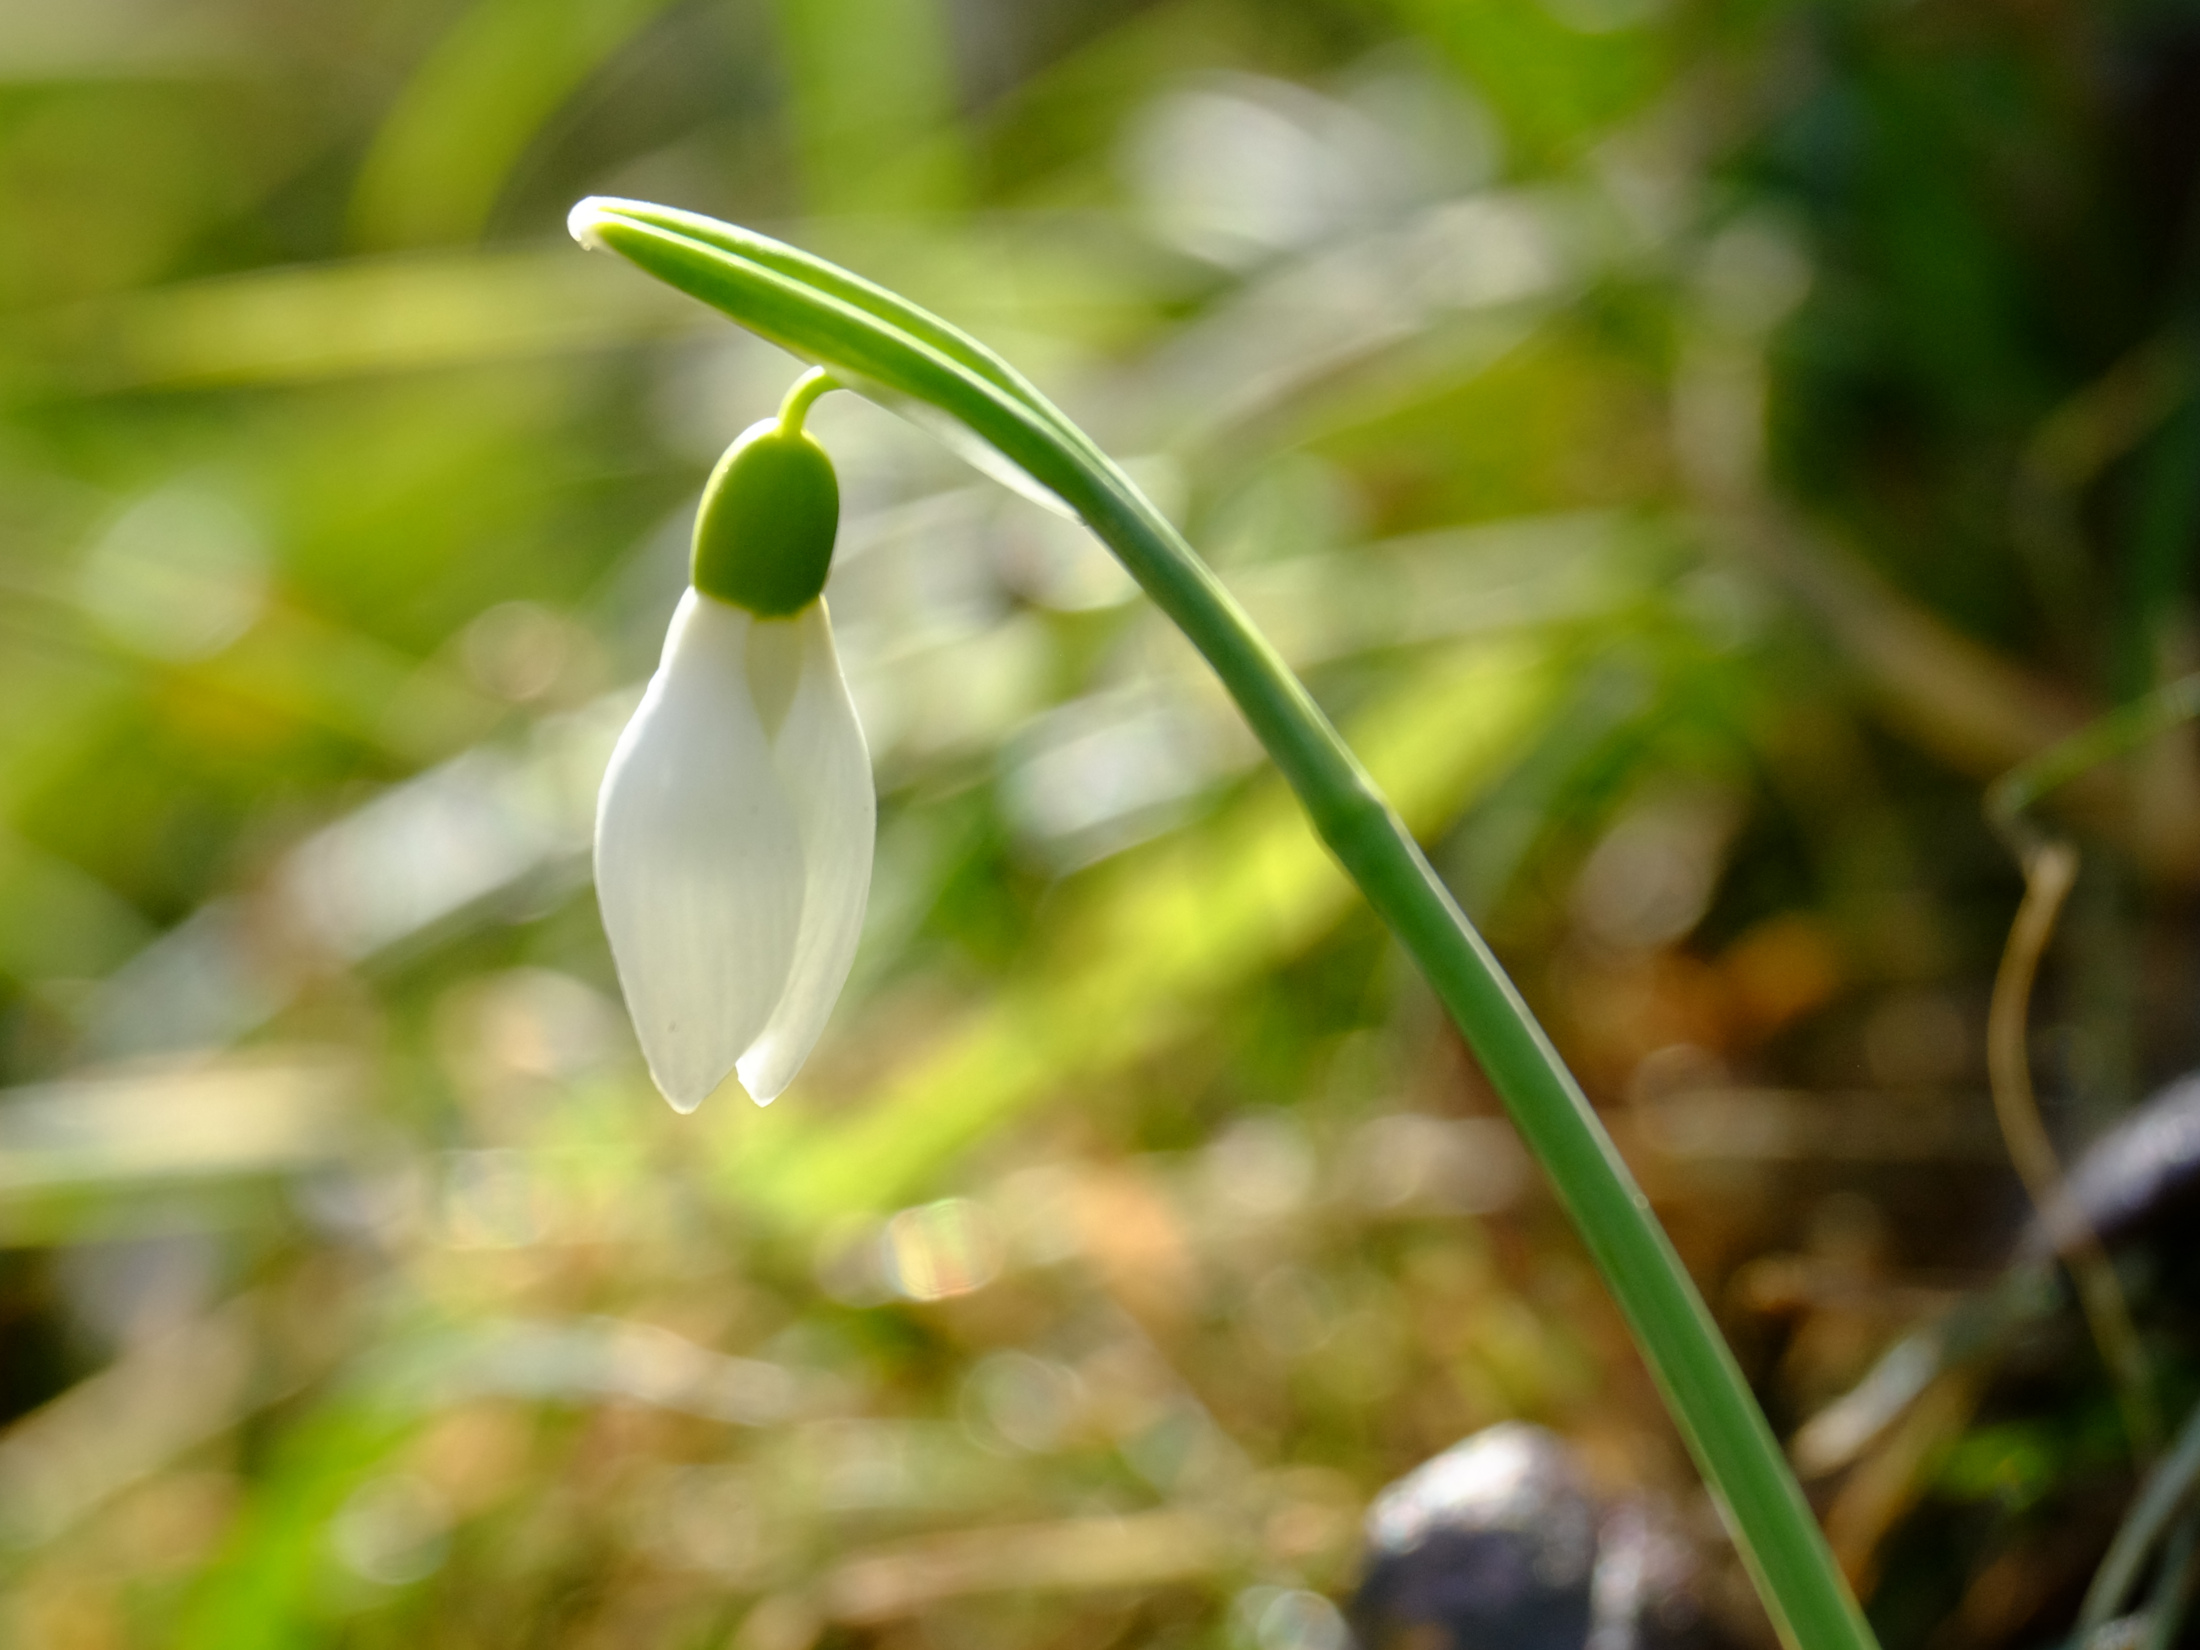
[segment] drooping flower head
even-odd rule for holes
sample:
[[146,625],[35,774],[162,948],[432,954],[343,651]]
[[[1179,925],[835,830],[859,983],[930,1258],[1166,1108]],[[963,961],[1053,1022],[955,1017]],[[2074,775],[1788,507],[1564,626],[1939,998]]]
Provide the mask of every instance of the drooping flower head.
[[800,425],[810,400],[831,383],[815,373],[791,390],[780,416],[745,431],[712,472],[697,518],[689,588],[674,615],[659,667],[613,753],[599,797],[595,849],[597,896],[623,991],[654,1081],[678,1110],[690,1111],[731,1073],[760,1105],[786,1088],[814,1046],[853,962],[871,871],[876,806],[867,750],[839,667],[822,592],[838,522],[838,489],[829,458]]

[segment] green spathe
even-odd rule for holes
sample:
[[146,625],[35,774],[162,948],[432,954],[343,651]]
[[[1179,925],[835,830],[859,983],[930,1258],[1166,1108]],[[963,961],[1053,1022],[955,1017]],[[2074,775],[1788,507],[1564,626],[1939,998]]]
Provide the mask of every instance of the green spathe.
[[826,451],[806,433],[770,418],[747,429],[721,458],[705,487],[694,534],[691,575],[696,590],[768,619],[798,613],[818,597],[826,579],[837,528],[839,496],[835,472]]

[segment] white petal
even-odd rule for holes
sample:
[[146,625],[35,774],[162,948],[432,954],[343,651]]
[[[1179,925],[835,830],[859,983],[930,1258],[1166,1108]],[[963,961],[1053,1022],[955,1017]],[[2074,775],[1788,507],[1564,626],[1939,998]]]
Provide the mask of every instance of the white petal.
[[[797,816],[804,867],[802,924],[785,990],[761,1036],[737,1063],[741,1084],[759,1104],[769,1103],[791,1082],[817,1041],[847,978],[860,936],[872,866],[876,803],[868,753],[837,657],[823,601],[786,620],[758,624],[751,676],[769,729],[774,702],[785,704],[784,716],[770,732],[773,755]],[[791,694],[781,699],[786,684],[763,681],[766,671],[792,678]]]
[[781,780],[749,686],[748,653],[754,622],[749,613],[689,591],[674,616],[660,667],[612,757],[599,798],[595,859],[599,902],[621,984],[654,1080],[677,1109],[691,1111],[731,1070],[784,997],[803,906],[803,858],[795,807]]

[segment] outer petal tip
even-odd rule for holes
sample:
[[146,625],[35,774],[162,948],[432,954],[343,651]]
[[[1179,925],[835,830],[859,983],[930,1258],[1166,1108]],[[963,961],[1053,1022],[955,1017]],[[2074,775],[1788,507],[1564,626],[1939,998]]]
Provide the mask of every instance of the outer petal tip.
[[768,1107],[784,1091],[791,1079],[791,1073],[784,1077],[764,1070],[756,1052],[756,1045],[752,1045],[751,1053],[744,1054],[735,1069],[742,1087],[758,1107]]
[[676,1090],[652,1072],[652,1078],[662,1095],[676,1112],[685,1115],[693,1113],[711,1090],[686,1088]]

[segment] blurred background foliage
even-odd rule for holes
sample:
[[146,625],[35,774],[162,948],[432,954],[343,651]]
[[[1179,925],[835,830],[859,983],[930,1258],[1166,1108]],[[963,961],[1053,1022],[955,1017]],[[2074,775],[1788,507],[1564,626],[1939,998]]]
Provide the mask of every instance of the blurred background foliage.
[[[849,506],[830,594],[883,789],[878,878],[856,978],[811,1069],[768,1113],[729,1091],[682,1119],[652,1094],[624,1021],[586,880],[592,789],[679,589],[692,499],[720,447],[774,405],[795,364],[561,232],[577,196],[634,194],[763,226],[897,287],[999,345],[1142,476],[1310,679],[1550,1020],[1787,1430],[1851,1383],[1898,1331],[1993,1270],[2025,1213],[1986,1098],[1984,1005],[2021,880],[1979,813],[1985,783],[2095,714],[2190,669],[2200,430],[2193,349],[2200,11],[2164,0],[397,0],[0,0],[0,1523],[7,1643],[34,1646],[1338,1647],[1364,1503],[1379,1485],[1479,1425],[1524,1416],[1575,1439],[1596,1480],[1712,1521],[1614,1315],[1453,1032],[1314,844],[1199,666],[1081,534],[852,396],[819,407]],[[2064,1624],[2133,1474],[2106,1388],[2074,1334],[2033,1402],[1920,1456],[1891,1499],[1819,1486],[1893,1650],[2031,1642]],[[2053,1133],[2073,1149],[2200,1055],[2193,937],[2200,780],[2182,735],[2116,761],[2050,811],[2086,856],[2035,1010],[2034,1068]],[[2165,1381],[2192,1386],[2191,1341],[2150,1324]],[[1765,1635],[1735,1583],[1728,1630]]]

